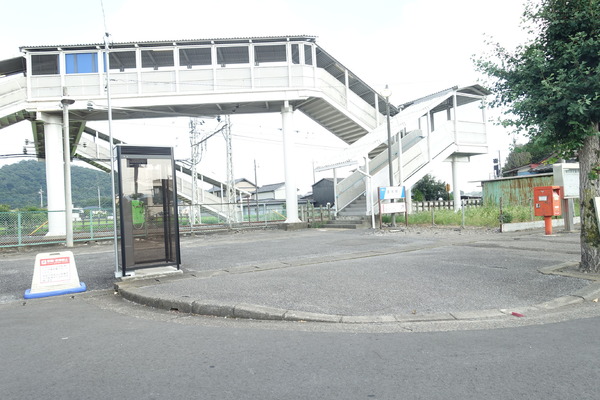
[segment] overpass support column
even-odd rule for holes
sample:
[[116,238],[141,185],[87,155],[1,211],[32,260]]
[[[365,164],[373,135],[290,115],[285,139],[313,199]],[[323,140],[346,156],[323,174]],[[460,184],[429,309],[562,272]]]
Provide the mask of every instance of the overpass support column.
[[293,109],[286,100],[281,110],[282,118],[283,147],[284,155],[284,164],[285,182],[287,219],[286,219],[285,223],[293,223],[300,222],[298,215],[298,206],[297,189],[295,180],[294,161],[294,142],[292,134],[293,130]]
[[65,185],[63,163],[63,144],[62,119],[42,113],[38,118],[44,122],[44,136],[46,175],[48,212],[48,231],[47,236],[66,236],[65,202],[64,191]]
[[405,192],[406,212],[409,214],[413,213],[412,212],[412,187],[406,186],[405,187]]
[[459,162],[460,162],[456,156],[454,156],[451,162],[452,166],[453,194],[454,211],[457,211],[461,209],[461,201],[459,181],[459,172],[458,174]]

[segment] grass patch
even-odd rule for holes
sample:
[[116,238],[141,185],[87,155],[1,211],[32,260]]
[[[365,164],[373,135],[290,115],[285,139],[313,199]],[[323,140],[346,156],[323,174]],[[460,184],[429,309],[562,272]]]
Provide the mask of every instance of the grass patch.
[[[438,209],[433,212],[431,211],[425,211],[409,215],[409,225],[439,225],[458,226],[462,225],[462,211],[454,212],[456,211],[445,209]],[[472,207],[465,209],[464,216],[464,226],[491,227],[500,227],[500,211],[498,207]],[[532,213],[530,207],[520,206],[508,206],[503,209],[502,218],[504,223],[532,221]],[[404,224],[404,215],[400,214],[396,216],[396,224]],[[391,223],[391,215],[383,215],[383,222]],[[542,217],[534,217],[533,220],[542,220]]]

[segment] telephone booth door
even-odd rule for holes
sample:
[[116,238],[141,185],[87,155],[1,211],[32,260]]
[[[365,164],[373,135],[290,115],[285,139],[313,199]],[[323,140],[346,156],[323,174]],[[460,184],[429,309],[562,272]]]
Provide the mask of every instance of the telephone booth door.
[[179,269],[180,257],[177,200],[177,196],[174,161],[172,148],[122,145],[117,145],[119,192],[118,196],[120,235],[120,266],[125,277],[127,270],[159,266],[176,265]]

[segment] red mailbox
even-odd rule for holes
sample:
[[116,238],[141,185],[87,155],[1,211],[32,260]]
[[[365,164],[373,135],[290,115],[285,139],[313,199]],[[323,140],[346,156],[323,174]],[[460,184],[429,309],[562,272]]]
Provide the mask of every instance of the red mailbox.
[[535,216],[543,216],[545,223],[545,231],[546,235],[552,235],[552,216],[562,215],[561,204],[562,195],[560,186],[546,186],[544,187],[534,187],[534,210]]
[[561,205],[561,186],[547,186],[543,187],[534,187],[534,204],[535,216],[557,216],[562,214]]

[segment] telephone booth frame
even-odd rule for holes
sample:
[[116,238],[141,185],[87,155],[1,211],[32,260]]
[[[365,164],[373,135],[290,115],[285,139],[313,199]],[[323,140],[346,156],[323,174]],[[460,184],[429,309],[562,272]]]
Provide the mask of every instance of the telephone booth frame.
[[176,266],[178,270],[181,263],[177,195],[176,174],[173,147],[159,147],[124,145],[116,145],[118,170],[118,219],[120,231],[119,249],[121,255],[119,261],[123,276],[127,276],[128,271],[141,268]]

